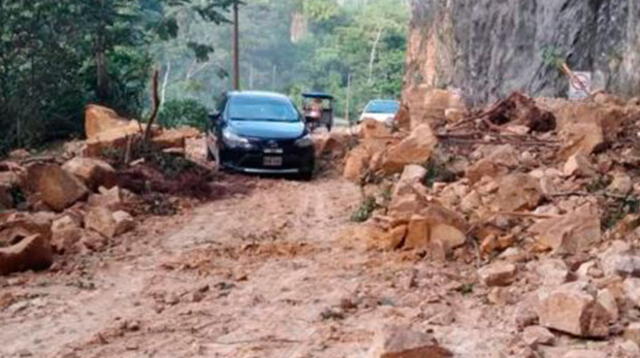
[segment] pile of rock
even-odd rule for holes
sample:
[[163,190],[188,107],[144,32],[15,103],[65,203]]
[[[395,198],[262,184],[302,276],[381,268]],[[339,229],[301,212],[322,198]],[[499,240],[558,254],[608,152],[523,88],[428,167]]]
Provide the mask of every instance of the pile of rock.
[[[419,113],[404,113],[408,118],[398,132],[386,131],[373,122],[364,124],[360,143],[348,156],[344,177],[363,185],[367,193],[391,192],[388,200],[377,199],[379,207],[362,227],[370,241],[383,250],[418,250],[429,259],[481,263],[476,280],[496,296],[505,287],[518,285],[536,295],[526,320],[519,317],[524,345],[535,351],[554,344],[557,331],[583,338],[628,337],[625,350],[638,350],[637,326],[629,324],[638,318],[640,295],[640,185],[635,174],[640,166],[640,148],[636,144],[640,126],[640,108],[635,101],[626,101],[602,93],[583,101],[575,102],[559,99],[533,99],[517,93],[483,111],[472,113],[461,105],[456,94],[438,90],[428,95]],[[566,357],[589,356],[589,352],[567,352]],[[438,172],[444,170],[451,174],[444,179]]]
[[[23,151],[13,152],[7,161],[0,163],[0,275],[32,269],[37,270],[49,267],[53,261],[54,254],[66,254],[89,250],[99,250],[108,245],[111,240],[134,229],[136,225],[135,219],[125,210],[126,202],[133,198],[134,194],[118,186],[119,178],[115,168],[100,157],[107,151],[124,151],[131,142],[131,138],[141,136],[141,128],[139,123],[121,118],[113,111],[107,108],[93,105],[87,107],[85,120],[87,142],[76,142],[76,148],[68,152],[66,161],[63,157],[49,158],[33,158]],[[157,149],[183,153],[189,140],[201,135],[193,128],[166,130],[154,128],[152,142]]]

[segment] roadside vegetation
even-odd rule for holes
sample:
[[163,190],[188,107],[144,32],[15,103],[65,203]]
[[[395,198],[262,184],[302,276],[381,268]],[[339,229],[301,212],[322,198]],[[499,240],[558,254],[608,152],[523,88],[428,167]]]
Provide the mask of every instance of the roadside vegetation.
[[[228,24],[229,8],[236,0],[200,1],[139,0],[63,1],[46,0],[29,2],[9,0],[0,3],[0,126],[4,129],[0,141],[0,156],[15,148],[36,148],[54,140],[82,136],[84,106],[88,103],[97,103],[113,108],[122,115],[142,119],[152,106],[149,99],[149,82],[154,69],[159,70],[161,106],[158,121],[165,126],[189,125],[202,128],[206,122],[205,112],[214,106],[216,95],[230,88],[231,28]],[[372,97],[397,97],[400,92],[405,50],[405,30],[408,19],[408,4],[394,0],[253,0],[241,5],[241,48],[242,88],[281,91],[296,97],[304,90],[328,91],[338,97],[337,114],[344,115],[347,86],[352,83],[350,112],[352,116]]]

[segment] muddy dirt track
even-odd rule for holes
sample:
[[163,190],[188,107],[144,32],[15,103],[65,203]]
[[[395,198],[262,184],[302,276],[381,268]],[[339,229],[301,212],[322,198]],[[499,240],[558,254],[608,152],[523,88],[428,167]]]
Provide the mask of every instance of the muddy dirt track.
[[250,191],[190,209],[175,217],[149,219],[134,232],[123,237],[106,252],[78,257],[57,264],[50,272],[22,274],[2,279],[0,299],[0,357],[366,357],[376,328],[385,323],[407,323],[420,330],[433,332],[440,342],[462,356],[499,357],[507,352],[509,332],[503,322],[512,321],[510,308],[482,305],[482,291],[470,294],[463,289],[471,271],[460,271],[454,266],[434,266],[411,252],[386,253],[371,249],[366,241],[353,239],[349,217],[359,201],[359,188],[337,177],[323,177],[308,183],[277,179],[243,178]]

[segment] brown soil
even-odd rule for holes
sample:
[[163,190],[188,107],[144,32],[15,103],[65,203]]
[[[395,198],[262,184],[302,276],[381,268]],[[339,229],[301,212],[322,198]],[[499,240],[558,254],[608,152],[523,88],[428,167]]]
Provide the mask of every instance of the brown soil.
[[142,223],[136,231],[122,237],[106,252],[59,259],[50,272],[22,274],[0,279],[0,342],[0,357],[363,357],[367,351],[376,328],[385,323],[408,323],[420,330],[433,332],[442,344],[461,356],[486,357],[508,355],[514,334],[512,305],[493,306],[486,304],[486,292],[469,284],[475,268],[452,263],[439,266],[408,252],[383,253],[369,248],[368,243],[351,240],[347,233],[356,226],[348,221],[359,200],[359,188],[335,176],[326,175],[312,182],[300,182],[275,179],[232,177],[227,179],[253,187],[250,193],[238,193],[199,206],[172,217],[153,217]]

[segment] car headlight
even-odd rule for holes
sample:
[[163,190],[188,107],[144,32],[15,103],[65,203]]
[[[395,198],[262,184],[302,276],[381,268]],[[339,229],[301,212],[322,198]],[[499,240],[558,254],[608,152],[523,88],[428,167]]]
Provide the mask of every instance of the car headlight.
[[309,134],[306,135],[296,140],[295,145],[299,147],[308,147],[313,145],[313,141],[311,135]]
[[249,149],[252,147],[250,141],[246,138],[240,136],[227,129],[222,132],[223,137],[223,141],[228,147],[235,148],[242,148]]

